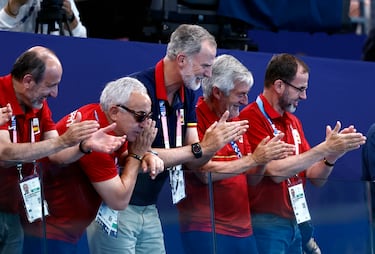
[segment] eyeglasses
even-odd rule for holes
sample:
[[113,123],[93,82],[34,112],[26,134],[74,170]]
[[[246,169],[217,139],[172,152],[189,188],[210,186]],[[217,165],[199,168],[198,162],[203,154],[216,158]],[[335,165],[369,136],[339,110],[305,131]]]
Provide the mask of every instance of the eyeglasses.
[[281,81],[283,82],[289,86],[297,90],[301,93],[305,92],[307,89],[307,87],[298,87],[284,80]]
[[141,123],[147,119],[151,118],[152,114],[152,112],[147,113],[143,111],[136,112],[136,111],[130,109],[123,105],[118,104],[116,106],[121,108],[127,111],[132,114],[137,123]]

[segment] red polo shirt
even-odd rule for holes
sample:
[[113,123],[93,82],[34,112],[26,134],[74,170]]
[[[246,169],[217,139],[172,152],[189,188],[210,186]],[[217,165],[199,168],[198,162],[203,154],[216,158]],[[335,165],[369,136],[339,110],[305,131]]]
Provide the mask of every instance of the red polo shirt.
[[[216,233],[237,237],[246,237],[252,234],[250,215],[249,203],[247,191],[247,182],[245,174],[240,174],[229,178],[213,182],[214,205]],[[179,202],[177,206],[179,210],[179,217],[182,232],[191,231],[196,231],[211,232],[211,218],[208,185],[203,183],[195,176],[194,172],[185,172],[186,186],[186,198]],[[197,104],[197,117],[199,138],[202,139],[206,130],[208,129],[210,125],[219,120],[219,117],[209,109],[206,103],[200,98]],[[230,144],[227,144],[213,156],[212,161],[230,161],[238,159],[237,155]],[[236,142],[240,150],[243,155],[250,153],[250,146],[245,135],[242,140]]]
[[[25,113],[21,108],[16,98],[12,83],[12,79],[11,74],[0,78],[0,105],[3,106],[10,102],[16,121],[16,125],[17,143],[22,143],[31,142],[31,129],[34,125],[34,135],[35,143],[43,139],[43,134],[48,131],[55,130],[55,125],[52,119],[51,112],[46,101],[44,101],[43,106],[40,110],[32,109],[28,109]],[[17,213],[22,206],[23,202],[19,186],[19,173],[15,166],[10,168],[0,168],[1,172],[0,183],[0,193],[4,193],[0,197],[0,209],[2,212],[13,213]],[[24,178],[32,174],[32,164],[23,164],[22,174]],[[0,127],[0,130],[8,130],[12,141],[13,141],[13,130],[10,130],[12,126],[11,120],[9,122]]]
[[[294,218],[294,214],[291,205],[288,192],[288,187],[287,180],[277,184],[269,177],[265,176],[260,183],[255,186],[248,186],[249,194],[249,198],[251,205],[251,213],[271,213],[286,218]],[[275,111],[262,94],[260,97],[263,103],[264,110],[277,129],[286,134],[282,140],[290,144],[295,144],[292,132],[292,128],[298,131],[301,142],[299,145],[299,154],[311,149],[305,137],[300,120],[293,114],[286,112],[282,115]],[[241,111],[240,116],[241,119],[245,119],[249,121],[249,128],[247,132],[248,139],[253,150],[265,136],[273,137],[273,129],[270,123],[261,111],[256,102],[253,102],[247,106]],[[305,182],[305,170],[298,175]]]

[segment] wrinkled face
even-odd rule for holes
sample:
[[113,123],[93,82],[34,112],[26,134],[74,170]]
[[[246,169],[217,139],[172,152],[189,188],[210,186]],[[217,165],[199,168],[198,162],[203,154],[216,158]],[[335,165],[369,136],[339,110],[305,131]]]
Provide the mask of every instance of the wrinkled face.
[[49,97],[57,97],[58,93],[58,86],[61,80],[62,74],[62,67],[60,63],[53,58],[46,61],[46,68],[43,79],[37,84],[31,74],[27,74],[24,79],[24,84],[26,88],[22,98],[24,104],[31,108],[38,109],[42,108],[44,101]]
[[301,65],[300,67],[299,65],[296,75],[295,79],[289,83],[282,81],[284,85],[284,90],[281,97],[280,98],[279,103],[282,110],[287,112],[294,113],[296,110],[298,106],[299,101],[307,99],[307,92],[309,75],[307,72],[303,73]]
[[119,106],[112,106],[115,108],[111,110],[113,110],[114,114],[112,117],[116,124],[115,134],[119,135],[126,135],[129,142],[133,142],[145,126],[146,120],[150,118],[151,106],[151,102],[150,98],[146,95],[138,92],[132,92],[129,100],[126,104]]
[[208,41],[203,41],[201,50],[199,53],[189,57],[185,57],[185,62],[181,70],[181,74],[184,85],[188,88],[192,90],[196,90],[200,88],[201,84],[201,80],[205,77],[211,77],[212,73],[212,65],[216,55],[216,47],[212,46]]
[[226,111],[224,110],[228,110],[230,114],[228,119],[231,119],[238,116],[240,111],[240,107],[248,104],[248,92],[250,91],[250,87],[247,83],[235,81],[234,86],[234,87],[230,92],[228,96],[227,96],[222,92],[220,92],[221,96],[218,103],[219,103],[220,112],[216,112],[219,114],[217,115],[221,115]]

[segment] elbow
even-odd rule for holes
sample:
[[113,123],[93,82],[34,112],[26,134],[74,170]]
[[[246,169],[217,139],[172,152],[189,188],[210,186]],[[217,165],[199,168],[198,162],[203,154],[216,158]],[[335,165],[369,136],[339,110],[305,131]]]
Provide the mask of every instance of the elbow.
[[9,161],[22,161],[22,155],[24,154],[16,154],[12,147],[8,146],[4,147],[6,146],[4,145],[0,152],[0,160],[4,162]]
[[310,182],[316,187],[322,187],[327,181],[327,179],[310,179]]

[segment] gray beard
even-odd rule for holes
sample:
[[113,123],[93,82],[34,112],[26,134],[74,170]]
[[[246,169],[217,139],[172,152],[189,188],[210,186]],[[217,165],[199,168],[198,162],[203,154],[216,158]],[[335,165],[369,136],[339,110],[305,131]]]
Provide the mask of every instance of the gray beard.
[[290,104],[285,108],[285,112],[286,111],[290,113],[294,113],[296,110],[297,109],[294,105]]

